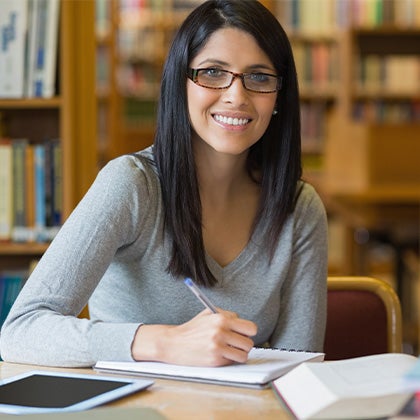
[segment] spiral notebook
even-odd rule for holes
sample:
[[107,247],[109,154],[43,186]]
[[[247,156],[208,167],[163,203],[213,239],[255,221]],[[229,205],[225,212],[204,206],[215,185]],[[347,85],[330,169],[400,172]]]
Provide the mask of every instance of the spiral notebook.
[[324,353],[309,352],[259,348],[254,348],[250,351],[247,363],[218,367],[197,367],[183,366],[157,362],[132,362],[98,361],[94,367],[98,371],[110,373],[119,373],[137,375],[149,377],[209,383],[251,388],[267,388],[270,382],[286,373],[296,366],[304,362],[315,361],[323,361]]

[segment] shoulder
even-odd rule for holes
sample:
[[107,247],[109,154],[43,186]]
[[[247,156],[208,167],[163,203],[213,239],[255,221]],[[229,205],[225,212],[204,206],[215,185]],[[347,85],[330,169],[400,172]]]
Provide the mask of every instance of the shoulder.
[[302,213],[314,213],[325,214],[325,208],[323,203],[319,195],[315,189],[312,185],[304,181],[299,181],[297,186],[296,199],[296,203],[295,212]]
[[312,230],[325,231],[327,228],[327,216],[325,207],[319,195],[313,186],[306,182],[300,181],[298,185],[295,209],[293,213],[293,218],[295,229],[301,233],[304,231],[314,231]]
[[159,188],[159,177],[158,177],[152,149],[151,147],[142,151],[131,154],[123,155],[108,162],[100,171],[95,182],[103,184],[108,189],[122,191],[126,189],[132,191],[137,188],[145,188],[149,193]]
[[154,157],[151,147],[135,153],[120,156],[110,161],[101,169],[100,174],[110,175],[117,174],[124,174],[128,176],[142,176],[146,175],[151,176],[157,175]]

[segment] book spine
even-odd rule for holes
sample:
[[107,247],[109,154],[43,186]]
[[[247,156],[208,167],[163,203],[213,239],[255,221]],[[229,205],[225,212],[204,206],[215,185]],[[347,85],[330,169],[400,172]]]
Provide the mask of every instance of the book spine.
[[23,97],[24,93],[25,52],[27,24],[27,0],[1,0],[0,6],[0,97],[9,98],[18,98]]
[[47,240],[53,240],[61,225],[62,202],[61,173],[61,147],[58,140],[51,140],[44,143],[45,149],[45,197],[46,219],[46,230]]
[[35,94],[35,88],[34,90],[35,82],[35,75],[36,57],[37,39],[38,33],[37,29],[37,25],[39,9],[39,2],[32,0],[29,3],[28,28],[27,51],[27,59],[26,82],[26,86],[25,93],[27,97],[33,97]]
[[30,241],[35,241],[35,192],[34,169],[34,149],[32,144],[28,144],[26,148],[25,181],[25,191],[26,195],[25,199],[26,209],[26,218],[27,240]]
[[47,0],[39,0],[36,2],[37,8],[36,19],[35,26],[36,24],[35,31],[36,35],[35,56],[33,80],[33,96],[38,97],[42,97],[43,91],[43,75],[45,63],[45,51],[46,29]]
[[27,277],[27,273],[22,271],[9,271],[0,273],[0,326],[3,324],[10,310],[20,291],[23,284]]
[[6,316],[5,315],[5,304],[4,306],[5,299],[5,295],[7,279],[5,273],[1,272],[0,273],[0,328],[3,323]]
[[31,74],[29,82],[30,86],[28,93],[31,96],[49,98],[55,95],[56,68],[57,64],[58,28],[60,0],[38,0],[35,4],[32,14],[30,48],[32,52],[30,53],[31,61]]
[[15,139],[12,141],[13,161],[13,213],[14,217],[12,235],[12,240],[16,242],[23,242],[27,240],[26,235],[26,202],[25,198],[26,194],[25,189],[25,172],[26,156],[25,158],[27,143],[28,143],[26,139]]
[[62,151],[61,142],[58,140],[52,142],[52,172],[53,184],[52,207],[52,223],[54,231],[54,235],[58,230],[62,223],[62,205],[63,201],[62,178]]
[[52,179],[52,146],[50,141],[46,141],[44,144],[45,155],[44,160],[44,175],[45,185],[44,189],[45,193],[45,222],[48,229],[52,224],[52,196],[53,192]]
[[35,185],[35,237],[37,241],[42,242],[47,241],[46,228],[46,216],[45,193],[45,149],[43,144],[37,144],[34,149],[35,159],[34,171]]
[[13,158],[11,141],[4,139],[0,139],[0,198],[1,196],[0,205],[0,241],[7,241],[11,239],[12,226],[13,222],[12,208],[13,194],[12,196],[13,171],[12,166]]

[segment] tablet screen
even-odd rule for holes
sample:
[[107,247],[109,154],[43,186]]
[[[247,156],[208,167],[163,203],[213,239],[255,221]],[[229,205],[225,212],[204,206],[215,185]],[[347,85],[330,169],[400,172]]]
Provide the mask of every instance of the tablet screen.
[[32,372],[0,382],[0,411],[14,413],[52,411],[62,410],[66,411],[90,408],[150,386],[153,382],[149,380],[104,377],[97,375],[83,375],[49,372]]

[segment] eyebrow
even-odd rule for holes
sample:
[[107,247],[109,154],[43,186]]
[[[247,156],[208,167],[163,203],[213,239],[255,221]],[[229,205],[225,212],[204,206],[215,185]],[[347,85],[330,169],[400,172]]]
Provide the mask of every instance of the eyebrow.
[[[197,66],[200,67],[204,65],[219,65],[223,67],[228,67],[231,65],[230,64],[224,61],[217,59],[208,58],[200,62]],[[247,66],[248,71],[257,70],[265,70],[273,72],[275,72],[275,68],[271,66],[266,64],[258,63],[259,64],[254,64],[248,67]]]

